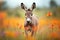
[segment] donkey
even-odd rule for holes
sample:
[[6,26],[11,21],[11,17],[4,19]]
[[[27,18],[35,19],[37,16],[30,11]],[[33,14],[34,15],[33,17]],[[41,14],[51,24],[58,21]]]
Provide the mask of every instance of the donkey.
[[34,2],[33,1],[32,7],[27,9],[27,8],[22,2],[21,4],[21,8],[25,10],[26,11],[25,15],[25,19],[24,26],[26,35],[28,35],[28,31],[32,32],[31,33],[31,37],[32,36],[37,32],[35,32],[37,28],[38,22],[38,20],[36,16],[32,13],[33,9],[37,8],[36,7],[36,3]]

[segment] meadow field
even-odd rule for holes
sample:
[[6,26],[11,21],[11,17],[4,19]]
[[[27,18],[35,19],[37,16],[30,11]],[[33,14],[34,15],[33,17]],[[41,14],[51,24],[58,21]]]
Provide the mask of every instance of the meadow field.
[[11,10],[8,12],[3,12],[5,11],[1,12],[0,13],[3,13],[1,14],[0,15],[1,15],[0,18],[3,20],[0,20],[0,40],[60,40],[60,12],[59,14],[60,10],[59,12],[58,11],[55,17],[52,12],[48,9],[36,9],[32,12],[37,16],[38,20],[38,28],[35,36],[31,37],[31,36],[26,37],[24,29],[24,25],[25,13],[24,15],[25,11],[21,9],[17,9],[19,10]]

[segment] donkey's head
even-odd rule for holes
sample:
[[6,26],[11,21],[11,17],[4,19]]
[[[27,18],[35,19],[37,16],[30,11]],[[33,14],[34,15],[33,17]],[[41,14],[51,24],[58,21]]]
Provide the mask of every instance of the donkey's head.
[[31,23],[32,21],[32,14],[33,16],[32,12],[35,7],[36,9],[36,5],[34,1],[31,8],[27,8],[22,2],[21,4],[21,8],[25,10],[26,11],[25,15],[27,23]]

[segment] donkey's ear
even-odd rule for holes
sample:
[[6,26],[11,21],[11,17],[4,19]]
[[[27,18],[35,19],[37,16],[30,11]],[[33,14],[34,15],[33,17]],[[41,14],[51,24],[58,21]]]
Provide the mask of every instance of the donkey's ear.
[[36,3],[34,1],[32,5],[32,10],[36,8]]
[[24,4],[22,2],[21,4],[21,8],[25,10],[26,8]]

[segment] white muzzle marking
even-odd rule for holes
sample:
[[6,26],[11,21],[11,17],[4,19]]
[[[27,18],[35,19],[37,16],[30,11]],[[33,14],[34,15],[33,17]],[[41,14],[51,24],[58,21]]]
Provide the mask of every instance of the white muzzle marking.
[[31,19],[29,18],[27,18],[27,21],[31,21]]

